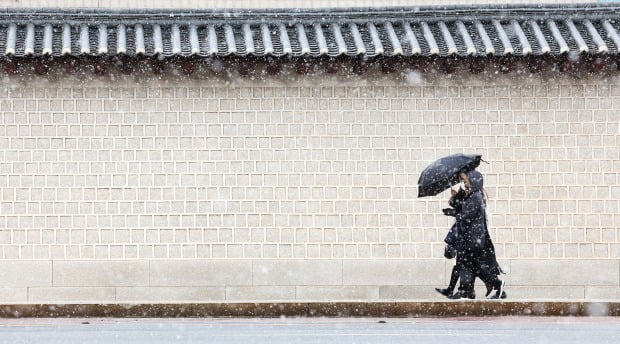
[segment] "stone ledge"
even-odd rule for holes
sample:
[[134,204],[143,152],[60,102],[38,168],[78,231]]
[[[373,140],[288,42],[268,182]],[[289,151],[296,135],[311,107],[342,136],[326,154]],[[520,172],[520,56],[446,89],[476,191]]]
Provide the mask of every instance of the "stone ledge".
[[184,317],[313,317],[317,316],[336,317],[445,317],[468,316],[620,316],[620,301],[608,302],[593,302],[577,301],[573,302],[543,301],[490,301],[451,301],[435,302],[431,301],[411,302],[276,302],[252,303],[248,302],[230,303],[185,303],[163,304],[12,304],[0,305],[0,318],[21,318],[38,317],[42,318],[69,317],[148,317],[161,318]]

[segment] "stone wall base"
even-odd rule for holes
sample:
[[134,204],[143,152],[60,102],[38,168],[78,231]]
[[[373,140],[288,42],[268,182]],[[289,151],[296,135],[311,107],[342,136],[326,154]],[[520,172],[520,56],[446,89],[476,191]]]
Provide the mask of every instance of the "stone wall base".
[[33,305],[0,305],[0,317],[6,318],[53,317],[142,317],[161,318],[194,317],[313,317],[321,316],[334,317],[445,317],[472,316],[620,316],[620,302],[585,302],[581,301],[569,302],[545,301],[535,302],[490,301],[401,302],[382,302],[378,303],[366,302],[290,303],[191,303],[169,304],[76,304],[54,305],[49,304]]

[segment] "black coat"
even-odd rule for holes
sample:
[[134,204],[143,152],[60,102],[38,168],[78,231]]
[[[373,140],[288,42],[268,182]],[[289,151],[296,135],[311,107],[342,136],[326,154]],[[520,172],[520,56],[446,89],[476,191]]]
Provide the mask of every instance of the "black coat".
[[[450,206],[454,208],[454,214],[457,220],[450,230],[444,241],[457,249],[458,255],[462,255],[461,264],[465,264],[469,268],[474,270],[485,283],[492,283],[496,276],[503,272],[496,259],[495,249],[489,233],[484,200],[482,194],[483,177],[477,172],[473,171],[470,178],[471,184],[471,193],[468,195],[461,191],[454,197],[450,201]],[[457,255],[457,266],[459,263],[459,259]]]
[[[450,229],[445,238],[444,242],[458,250],[462,247],[461,238],[459,232],[459,224],[457,220]],[[455,196],[450,199],[449,204],[454,210],[454,213],[457,214],[461,211],[462,207],[462,203],[466,195],[463,190],[459,190],[459,191]]]
[[503,272],[498,262],[497,262],[494,245],[487,229],[486,236],[485,245],[480,256],[478,261],[480,270],[485,270],[488,275],[496,276]]
[[471,193],[468,197],[463,200],[461,211],[455,216],[459,227],[459,235],[463,249],[474,250],[479,250],[485,247],[488,235],[485,213],[485,207],[481,191],[476,191]]
[[457,216],[457,220],[461,220],[460,228],[463,233],[463,241],[466,249],[475,252],[479,273],[481,277],[491,278],[501,273],[502,271],[496,259],[495,249],[489,233],[484,200],[482,195],[483,189],[483,177],[478,171],[469,171],[468,175],[471,185],[471,194],[464,201],[462,206],[461,217]]

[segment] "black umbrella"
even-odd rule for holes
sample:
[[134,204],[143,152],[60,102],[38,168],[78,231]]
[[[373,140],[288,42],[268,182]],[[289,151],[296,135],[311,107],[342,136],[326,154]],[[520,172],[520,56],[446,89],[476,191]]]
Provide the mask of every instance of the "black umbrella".
[[441,158],[437,160],[425,168],[420,175],[418,182],[418,197],[432,196],[436,195],[445,190],[458,183],[458,174],[461,172],[466,172],[474,169],[479,166],[482,155],[466,154],[459,153]]

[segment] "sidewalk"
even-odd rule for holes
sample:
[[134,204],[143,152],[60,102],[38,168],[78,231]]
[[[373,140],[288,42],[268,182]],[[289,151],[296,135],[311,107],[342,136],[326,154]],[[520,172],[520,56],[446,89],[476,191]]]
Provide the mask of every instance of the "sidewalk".
[[161,318],[184,317],[282,317],[409,317],[508,316],[620,316],[620,301],[607,302],[573,301],[497,301],[481,300],[479,301],[426,301],[404,302],[400,301],[390,302],[289,302],[221,303],[119,304],[10,304],[0,305],[0,318],[61,317],[148,317]]
[[342,344],[355,343],[378,344],[443,343],[475,344],[570,343],[616,343],[620,326],[620,317],[508,317],[402,318],[349,317],[345,318],[307,317],[255,318],[38,318],[0,319],[0,344],[47,344],[52,343],[75,344],[98,344],[121,343],[144,344],[193,343],[262,344]]

